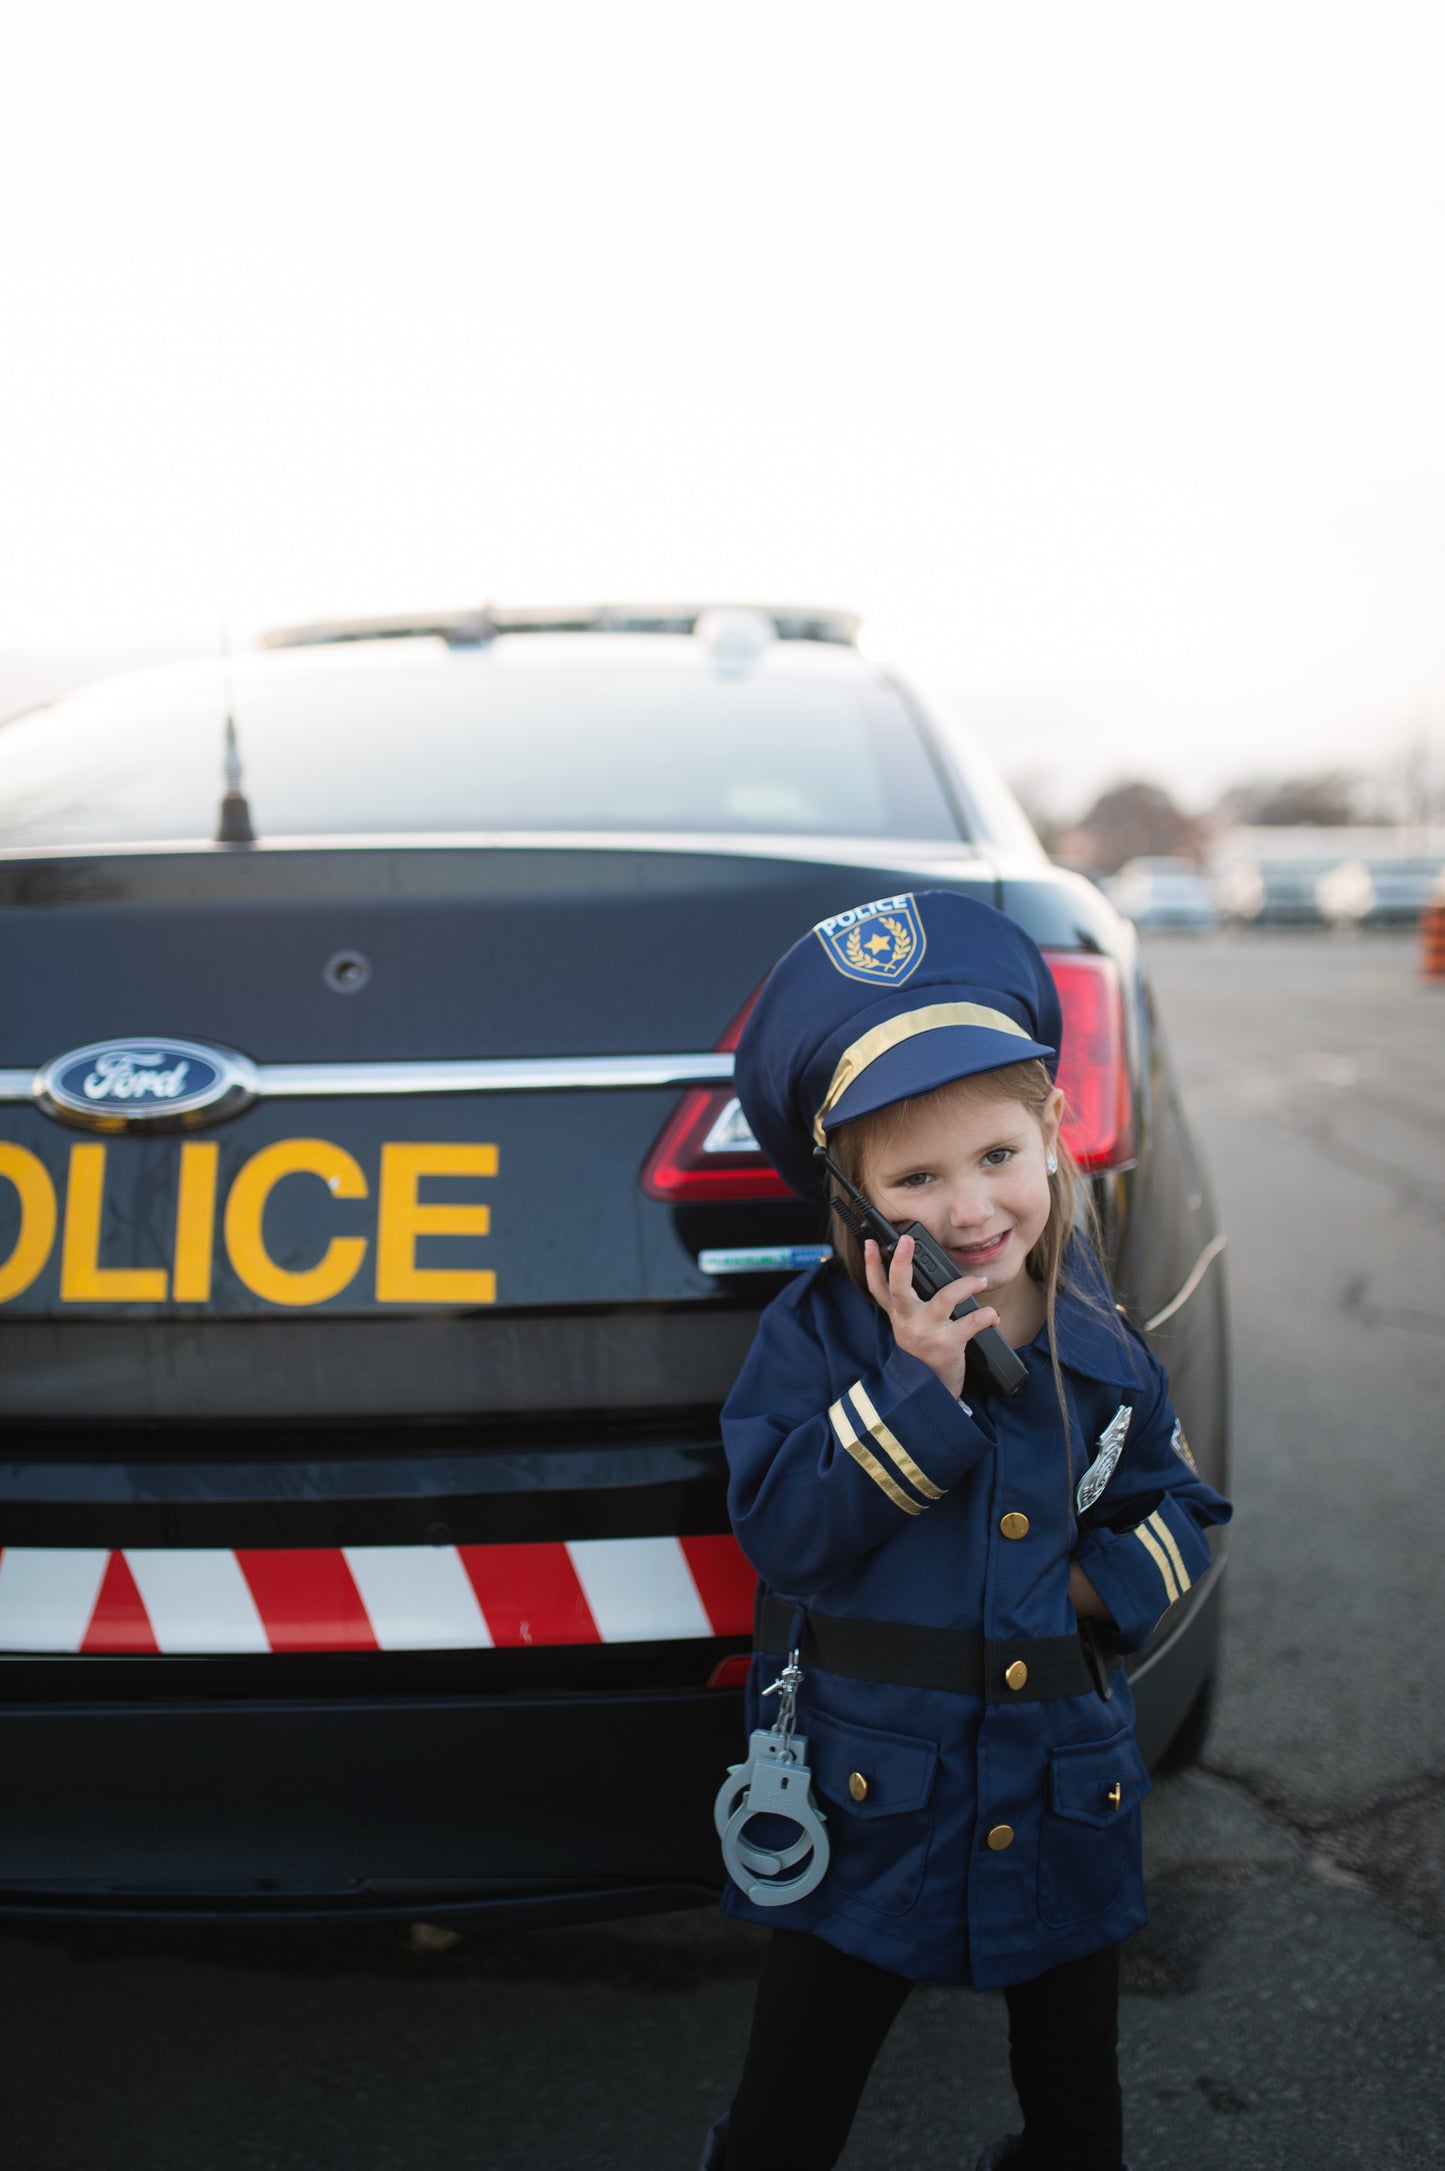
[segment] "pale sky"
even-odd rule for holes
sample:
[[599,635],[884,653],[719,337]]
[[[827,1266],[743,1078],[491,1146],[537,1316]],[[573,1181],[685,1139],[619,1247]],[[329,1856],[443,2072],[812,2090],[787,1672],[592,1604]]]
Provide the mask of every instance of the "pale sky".
[[1422,727],[1445,758],[1445,73],[1445,17],[1437,5],[1001,4],[547,4],[0,0],[0,656],[98,646],[200,646],[306,616],[468,602],[733,596],[835,602],[864,612],[871,645],[956,688],[1012,773],[1042,782],[1064,808],[1113,775],[1142,771],[1194,798],[1250,772],[1393,762]]

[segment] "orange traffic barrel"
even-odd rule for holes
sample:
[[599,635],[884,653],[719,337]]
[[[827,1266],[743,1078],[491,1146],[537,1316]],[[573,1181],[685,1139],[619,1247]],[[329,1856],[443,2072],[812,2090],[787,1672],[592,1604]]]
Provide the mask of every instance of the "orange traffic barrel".
[[1428,902],[1422,908],[1419,922],[1421,975],[1428,980],[1445,980],[1445,902]]

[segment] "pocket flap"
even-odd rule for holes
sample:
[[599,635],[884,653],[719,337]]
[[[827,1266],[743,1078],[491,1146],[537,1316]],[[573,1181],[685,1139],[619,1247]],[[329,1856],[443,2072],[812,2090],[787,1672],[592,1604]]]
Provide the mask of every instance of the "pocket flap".
[[1051,1751],[1052,1806],[1057,1814],[1088,1825],[1106,1827],[1137,1806],[1152,1788],[1131,1730],[1124,1730],[1105,1740],[1059,1746]]
[[931,1793],[939,1753],[936,1742],[854,1724],[813,1709],[800,1717],[800,1730],[806,1730],[811,1770],[821,1791],[859,1817],[878,1817],[922,1809]]

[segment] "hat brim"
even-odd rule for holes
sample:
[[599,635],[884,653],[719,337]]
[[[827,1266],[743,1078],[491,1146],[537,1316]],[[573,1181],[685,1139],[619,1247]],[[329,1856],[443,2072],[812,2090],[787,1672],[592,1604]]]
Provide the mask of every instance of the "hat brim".
[[984,1074],[1035,1058],[1050,1059],[1057,1050],[1031,1038],[977,1025],[948,1025],[920,1033],[879,1054],[847,1088],[822,1121],[825,1132],[899,1102],[915,1098],[966,1077]]

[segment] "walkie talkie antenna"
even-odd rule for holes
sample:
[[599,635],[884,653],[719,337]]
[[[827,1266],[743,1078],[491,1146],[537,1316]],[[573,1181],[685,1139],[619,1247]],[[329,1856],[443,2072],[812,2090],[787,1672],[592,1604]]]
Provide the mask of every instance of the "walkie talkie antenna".
[[[849,1200],[840,1191],[830,1186],[826,1194],[826,1203],[830,1212],[835,1213],[843,1224],[857,1237],[866,1238],[873,1233],[867,1220],[860,1214],[850,1209]],[[824,1149],[817,1148],[814,1157],[824,1164],[831,1175],[857,1198],[854,1188]]]
[[229,624],[223,616],[221,628],[225,717],[223,770],[226,788],[221,801],[215,842],[225,845],[248,845],[257,841],[249,806],[242,787],[242,772],[234,716],[233,678]]
[[[877,1213],[871,1203],[831,1157],[824,1147],[814,1147],[814,1158],[822,1164],[833,1178],[840,1184],[856,1206],[862,1208],[867,1215]],[[845,1221],[855,1228],[859,1226],[843,1209],[841,1201],[834,1197],[828,1202],[842,1213]]]

